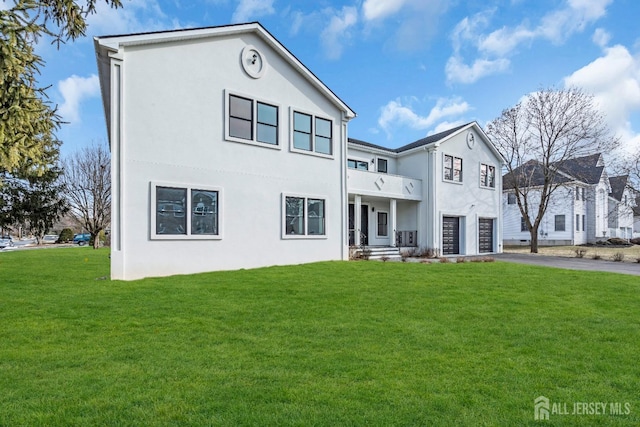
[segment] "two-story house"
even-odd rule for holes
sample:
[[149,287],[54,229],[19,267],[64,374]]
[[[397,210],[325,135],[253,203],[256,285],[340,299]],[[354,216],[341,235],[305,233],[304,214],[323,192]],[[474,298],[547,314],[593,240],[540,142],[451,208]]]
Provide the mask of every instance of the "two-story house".
[[[600,153],[567,160],[557,166],[558,170],[553,184],[558,186],[551,195],[547,210],[540,224],[538,237],[540,245],[575,245],[592,243],[612,237],[630,238],[633,225],[633,217],[632,212],[633,202],[626,184],[626,177],[609,177],[607,173],[602,155]],[[503,236],[505,245],[521,245],[530,243],[530,235],[523,217],[518,207],[511,174],[506,174],[503,178],[503,202],[504,224]],[[532,161],[523,166],[531,169],[528,175],[532,177],[527,189],[530,206],[534,207],[532,215],[536,213],[540,198],[538,187],[542,186],[543,175],[535,168],[542,168],[537,162]],[[514,175],[518,176],[520,172],[516,170]]]
[[391,149],[355,139],[349,139],[347,183],[349,198],[349,245],[392,246],[403,247],[412,246],[433,249],[435,253],[443,255],[472,255],[501,252],[501,178],[502,158],[477,123],[472,122],[422,139],[396,149]]
[[429,247],[442,254],[473,254],[500,251],[500,218],[501,158],[478,125],[474,122],[393,150],[347,138],[347,125],[356,113],[258,23],[227,26],[98,37],[94,41],[112,159],[111,278],[129,280],[145,277],[349,259],[349,245],[414,246]]

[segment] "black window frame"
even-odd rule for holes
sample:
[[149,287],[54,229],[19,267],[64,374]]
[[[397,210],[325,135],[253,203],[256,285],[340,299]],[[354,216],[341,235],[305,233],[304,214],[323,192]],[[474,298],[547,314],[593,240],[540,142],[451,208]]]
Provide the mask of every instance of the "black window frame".
[[559,214],[554,216],[554,231],[559,232],[567,231],[566,230],[566,215],[562,214]]
[[[443,180],[456,183],[463,183],[463,169],[464,165],[462,157],[453,156],[453,155],[444,154],[443,165]],[[459,172],[459,179],[455,179],[456,175],[456,160],[459,160],[460,165]],[[448,159],[450,159],[451,165],[450,167],[447,167]],[[449,170],[449,172],[446,171]]]
[[[316,115],[315,114],[295,109],[292,109],[291,120],[292,137],[291,146],[292,151],[301,153],[332,157],[334,156],[334,137],[333,120],[328,118]],[[309,130],[303,129],[298,125],[298,117],[307,117],[309,120]],[[297,146],[297,137],[303,136],[309,143],[308,148]],[[319,126],[323,123],[327,126],[328,133],[323,133],[323,126]],[[328,141],[328,152],[321,149]],[[325,143],[320,144],[321,140]]]
[[[388,172],[388,160],[383,158],[378,158],[377,161],[377,172],[379,173],[383,173],[387,174]],[[381,166],[384,165],[384,167]]]
[[[227,109],[226,126],[226,139],[235,142],[247,143],[272,148],[280,148],[280,123],[281,119],[280,110],[280,106],[271,102],[228,91],[226,94]],[[239,115],[234,109],[235,104],[234,99],[245,101],[250,103],[251,112],[249,118],[245,117],[247,115]],[[250,126],[250,135],[235,133],[232,123],[234,120],[244,122]],[[275,110],[275,122],[268,120],[265,114],[261,114],[261,106]],[[263,138],[265,134],[260,129],[269,129],[275,140]]]

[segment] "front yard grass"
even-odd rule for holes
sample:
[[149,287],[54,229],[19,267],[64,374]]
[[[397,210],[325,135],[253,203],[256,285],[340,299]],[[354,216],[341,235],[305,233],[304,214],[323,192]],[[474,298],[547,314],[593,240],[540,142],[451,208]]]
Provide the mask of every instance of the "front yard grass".
[[[639,425],[640,281],[633,276],[563,270],[505,263],[422,264],[365,262],[332,262],[121,282],[108,280],[108,250],[70,249],[0,253],[0,425],[495,425],[541,425],[534,418],[534,399],[542,395],[572,411],[574,402],[607,402],[606,415],[551,414],[549,425]],[[611,415],[609,403],[628,404],[629,413]]]

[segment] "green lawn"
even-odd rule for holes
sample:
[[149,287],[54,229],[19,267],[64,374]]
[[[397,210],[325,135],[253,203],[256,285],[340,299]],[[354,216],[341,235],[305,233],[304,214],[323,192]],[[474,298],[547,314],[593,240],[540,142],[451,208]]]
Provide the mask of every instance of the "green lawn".
[[[425,264],[366,262],[334,262],[125,282],[107,281],[109,251],[75,248],[0,253],[0,425],[393,425],[509,426],[524,425],[640,425],[640,282],[638,277],[540,268],[503,263]],[[549,422],[534,421],[534,399],[542,395],[572,411],[574,402],[607,402],[607,415],[552,415]],[[609,415],[609,403],[629,404],[630,414]]]

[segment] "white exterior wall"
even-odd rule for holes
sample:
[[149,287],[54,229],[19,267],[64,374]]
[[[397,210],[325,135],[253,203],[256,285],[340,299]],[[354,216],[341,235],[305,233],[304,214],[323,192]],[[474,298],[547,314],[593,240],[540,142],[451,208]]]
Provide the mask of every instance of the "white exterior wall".
[[[125,48],[122,57],[122,124],[120,150],[115,159],[118,175],[115,190],[122,204],[121,217],[116,213],[114,230],[120,243],[112,256],[112,278],[125,279],[320,261],[346,259],[345,192],[344,174],[346,137],[346,123],[342,123],[342,112],[306,80],[272,48],[254,34],[245,34],[239,37],[224,37]],[[150,204],[152,182],[178,186],[220,188],[220,240],[151,240],[150,220],[156,209]],[[277,149],[225,140],[225,90],[279,106],[279,145]],[[312,238],[283,238],[283,194],[315,197],[325,199],[326,236]],[[333,158],[290,152],[291,108],[333,120]],[[266,60],[268,67],[261,79],[250,78],[242,69],[239,56],[246,45],[254,45]],[[112,128],[112,143],[117,139]]]

